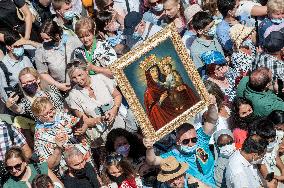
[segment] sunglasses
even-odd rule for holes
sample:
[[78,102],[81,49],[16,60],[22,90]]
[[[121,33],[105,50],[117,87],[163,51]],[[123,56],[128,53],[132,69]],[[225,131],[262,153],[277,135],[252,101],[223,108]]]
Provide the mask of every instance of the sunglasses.
[[190,143],[190,142],[193,143],[197,143],[197,139],[198,141],[197,137],[192,137],[194,138],[185,139],[181,141],[182,145],[186,145]]
[[5,167],[7,171],[13,171],[14,168],[18,171],[22,170],[21,169],[22,163],[18,163],[20,164],[16,164],[15,166],[7,166]]
[[225,144],[218,144],[218,147],[222,147],[228,145],[230,145],[234,143],[232,139],[231,141]]
[[158,0],[155,2],[151,3],[149,2],[150,7],[151,6],[155,6],[161,2],[163,0]]
[[111,164],[115,161],[119,162],[120,161],[124,158],[123,157],[121,154],[114,154],[110,155],[106,157],[106,161],[107,165]]

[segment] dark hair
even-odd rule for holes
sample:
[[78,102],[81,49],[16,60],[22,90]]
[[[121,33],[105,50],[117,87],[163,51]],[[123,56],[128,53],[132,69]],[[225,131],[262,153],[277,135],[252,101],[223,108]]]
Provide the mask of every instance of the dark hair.
[[209,80],[205,80],[207,81],[204,81],[205,88],[207,89],[208,93],[214,95],[216,99],[218,109],[221,110],[219,109],[223,106],[224,98],[225,100],[225,95],[218,85],[215,83]]
[[23,162],[27,162],[27,159],[23,152],[21,148],[17,146],[12,146],[14,147],[9,148],[5,155],[5,165],[7,162],[7,160],[13,157],[16,158],[20,158]]
[[106,143],[105,146],[108,153],[115,152],[114,145],[115,140],[119,137],[125,137],[128,142],[130,146],[129,157],[133,159],[138,159],[146,154],[146,149],[141,140],[135,135],[124,129],[120,128],[115,128],[117,129],[112,129],[108,134],[106,139]]
[[[110,166],[116,166],[117,168],[122,170],[122,173],[124,180],[127,179],[129,179],[135,177],[137,173],[136,172],[134,168],[128,161],[123,158],[120,160],[114,160],[110,163],[106,162],[105,164],[104,162],[104,167],[102,171],[102,176],[101,174],[102,182],[105,184],[110,184],[110,175],[107,168]],[[112,153],[109,155],[114,155],[117,153]]]
[[103,11],[103,9],[107,6],[108,0],[95,0],[95,3],[99,10],[99,11]]
[[276,136],[276,131],[274,127],[274,123],[266,118],[268,117],[264,117],[256,120],[250,125],[249,134],[250,135],[255,135],[255,134],[267,140],[268,139],[275,138]]
[[106,30],[104,29],[112,19],[113,17],[113,13],[109,11],[100,11],[102,12],[98,12],[98,13],[95,20],[97,28],[98,31],[103,32]]
[[46,34],[50,37],[55,41],[57,42],[59,41],[61,36],[62,36],[63,32],[62,28],[59,26],[58,25],[55,21],[51,21],[49,20],[47,21],[42,25],[41,32]]
[[196,31],[204,29],[206,26],[210,24],[213,20],[212,16],[207,12],[202,11],[197,13],[193,16],[192,21],[192,25],[193,27]]
[[271,83],[271,77],[269,75],[269,69],[266,67],[260,67],[252,72],[249,78],[248,86],[253,90],[259,92],[260,92],[264,91],[267,86],[270,81]]
[[4,43],[8,46],[12,46],[15,42],[21,38],[18,32],[12,31],[8,32],[5,32],[4,37]]
[[208,0],[206,3],[206,1],[204,2],[203,0],[202,6],[202,10],[207,11],[212,15],[216,15],[217,11],[217,0]]
[[251,136],[247,137],[242,146],[242,150],[249,154],[253,153],[257,153],[258,155],[262,155],[265,151],[267,147],[268,143],[268,141],[256,135]]
[[275,125],[282,124],[284,123],[284,111],[279,110],[276,110],[272,111],[268,117],[268,119],[274,123]]
[[180,125],[181,126],[177,128],[176,131],[176,138],[179,139],[181,135],[188,131],[192,129],[195,129],[193,125],[188,123],[184,123]]
[[217,4],[219,12],[221,13],[223,17],[226,17],[228,13],[228,11],[233,10],[236,5],[236,0],[217,0]]
[[50,184],[52,185],[53,183],[51,179],[48,175],[44,174],[39,174],[33,179],[32,184],[32,188],[47,188],[49,185]]

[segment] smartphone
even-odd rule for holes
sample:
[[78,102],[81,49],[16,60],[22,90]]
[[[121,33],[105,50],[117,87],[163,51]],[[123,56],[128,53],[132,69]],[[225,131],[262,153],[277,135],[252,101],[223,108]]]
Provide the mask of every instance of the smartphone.
[[273,180],[274,178],[274,172],[272,172],[268,174],[267,175],[265,179],[269,182]]
[[11,95],[14,91],[14,93],[12,97],[15,97],[17,95],[19,96],[19,100],[24,97],[24,95],[19,85],[20,84],[17,84],[12,87],[12,86],[5,87],[4,89],[8,97],[11,97]]

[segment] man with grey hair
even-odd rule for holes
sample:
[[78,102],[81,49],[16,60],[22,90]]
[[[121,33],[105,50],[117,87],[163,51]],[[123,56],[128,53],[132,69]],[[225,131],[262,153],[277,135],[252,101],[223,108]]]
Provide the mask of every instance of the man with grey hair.
[[63,182],[65,187],[72,188],[84,187],[85,188],[95,188],[100,187],[100,184],[97,177],[97,174],[94,167],[84,159],[84,156],[79,149],[74,146],[69,148],[65,150],[64,154],[64,158],[66,162],[68,167],[67,171],[63,177]]

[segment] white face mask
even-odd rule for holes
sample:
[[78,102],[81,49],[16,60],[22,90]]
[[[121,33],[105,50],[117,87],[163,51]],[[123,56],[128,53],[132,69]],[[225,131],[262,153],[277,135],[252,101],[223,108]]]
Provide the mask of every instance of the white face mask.
[[254,158],[251,162],[251,164],[255,165],[260,164],[262,164],[263,158],[263,157],[257,160],[254,160]]
[[274,141],[269,143],[267,147],[267,152],[271,152],[277,144],[277,140]]
[[236,148],[235,149],[235,144],[229,144],[221,147],[219,147],[220,151],[220,156],[225,157],[223,158],[228,158],[235,152]]
[[157,12],[159,12],[163,11],[163,4],[157,4],[156,6],[152,7],[153,10]]

